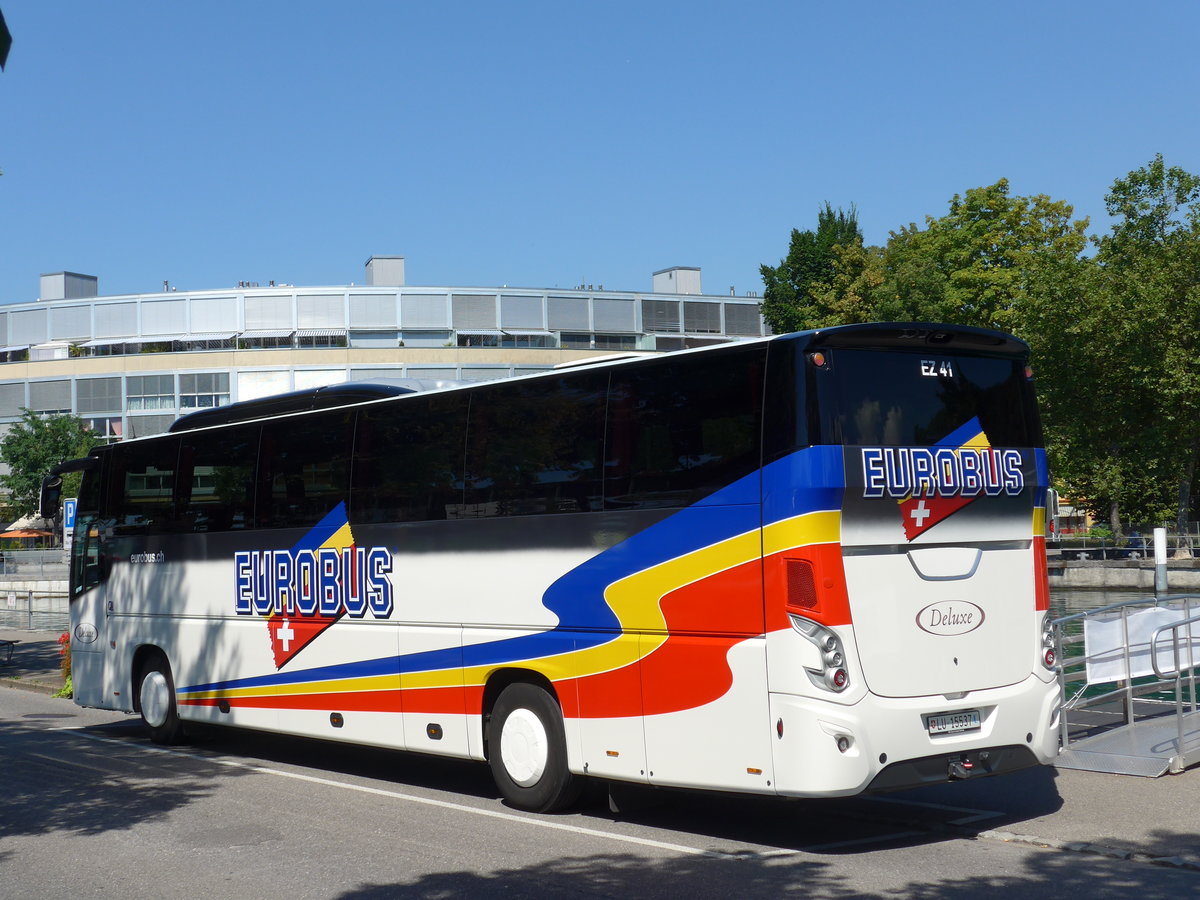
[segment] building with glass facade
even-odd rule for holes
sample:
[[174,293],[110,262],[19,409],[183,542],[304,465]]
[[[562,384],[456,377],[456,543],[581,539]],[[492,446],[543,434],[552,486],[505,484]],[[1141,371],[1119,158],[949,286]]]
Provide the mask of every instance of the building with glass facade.
[[659,352],[757,337],[766,333],[756,297],[703,295],[699,269],[679,267],[654,272],[651,292],[624,292],[583,285],[570,289],[405,286],[403,257],[373,257],[366,262],[366,284],[316,287],[245,284],[227,290],[179,291],[100,297],[96,277],[65,272],[42,276],[39,301],[0,306],[0,430],[5,430],[27,408],[41,413],[72,412],[110,440],[160,433],[178,416],[194,410],[299,389],[350,381],[404,378],[480,381],[533,373],[565,362],[622,351]]

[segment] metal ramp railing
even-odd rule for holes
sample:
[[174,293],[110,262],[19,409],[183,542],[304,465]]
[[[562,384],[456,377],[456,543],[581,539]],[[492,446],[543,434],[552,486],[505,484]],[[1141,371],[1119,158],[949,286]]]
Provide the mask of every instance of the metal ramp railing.
[[1197,706],[1197,668],[1200,664],[1200,594],[1179,594],[1128,601],[1059,618],[1053,621],[1062,703],[1060,720],[1061,750],[1056,765],[1061,768],[1156,777],[1200,763],[1200,711]]

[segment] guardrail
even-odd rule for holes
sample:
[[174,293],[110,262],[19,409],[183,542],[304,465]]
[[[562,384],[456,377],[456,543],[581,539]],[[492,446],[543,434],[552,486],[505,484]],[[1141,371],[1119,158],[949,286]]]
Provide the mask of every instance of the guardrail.
[[1200,594],[1178,594],[1131,600],[1058,618],[1052,622],[1058,659],[1057,668],[1062,695],[1060,726],[1062,751],[1085,747],[1087,741],[1122,728],[1136,726],[1150,719],[1163,725],[1173,706],[1176,736],[1167,767],[1175,773],[1200,760],[1200,751],[1186,732],[1185,719],[1197,712],[1197,668],[1200,664]]
[[4,591],[0,585],[0,626],[31,631],[46,631],[63,632],[69,629],[69,604],[66,592],[34,591]]
[[[1047,539],[1047,552],[1068,560],[1075,559],[1092,560],[1109,559],[1153,559],[1155,543],[1152,532],[1144,535],[1136,532],[1119,540],[1109,536],[1073,535],[1058,535]],[[1200,536],[1189,534],[1169,534],[1165,537],[1167,558],[1185,558],[1200,557]]]
[[[1185,731],[1185,717],[1187,713],[1195,713],[1197,709],[1196,669],[1198,664],[1196,635],[1192,626],[1200,624],[1200,614],[1174,623],[1163,625],[1154,632],[1150,642],[1150,656],[1155,676],[1164,681],[1173,680],[1175,684],[1175,694],[1177,729],[1177,743],[1182,752],[1178,765],[1180,770],[1200,760],[1200,748],[1189,751],[1183,750],[1187,745]],[[1172,673],[1164,672],[1159,664],[1158,644],[1163,635],[1171,632]],[[1185,682],[1191,699],[1185,704]],[[1181,652],[1181,629],[1183,629],[1182,642],[1186,657]]]
[[66,580],[68,576],[68,566],[62,548],[48,550],[0,550],[0,581],[43,580]]

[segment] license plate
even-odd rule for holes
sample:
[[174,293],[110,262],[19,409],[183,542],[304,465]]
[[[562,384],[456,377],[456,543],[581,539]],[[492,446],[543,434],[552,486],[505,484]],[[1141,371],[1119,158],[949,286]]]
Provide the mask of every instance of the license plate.
[[973,730],[981,728],[981,718],[979,710],[969,710],[960,712],[932,715],[927,718],[927,726],[929,734],[936,735],[953,733]]

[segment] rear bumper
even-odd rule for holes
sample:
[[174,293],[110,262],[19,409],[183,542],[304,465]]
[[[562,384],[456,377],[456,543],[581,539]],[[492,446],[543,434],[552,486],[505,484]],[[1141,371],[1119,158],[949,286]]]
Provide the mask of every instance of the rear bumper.
[[[1057,682],[1045,683],[1032,675],[1023,682],[1001,688],[972,692],[952,701],[944,697],[886,698],[867,693],[860,702],[848,707],[796,695],[771,694],[771,723],[782,723],[783,735],[772,742],[776,792],[786,796],[845,796],[870,791],[893,790],[984,775],[999,774],[1033,765],[1053,763],[1058,751],[1057,715],[1060,699]],[[932,736],[925,725],[927,715],[979,709],[982,726],[974,731]]]
[[959,753],[943,754],[890,764],[881,770],[867,787],[865,792],[880,792],[905,789],[917,786],[1002,774],[1038,765],[1039,761],[1030,747],[1010,745]]

